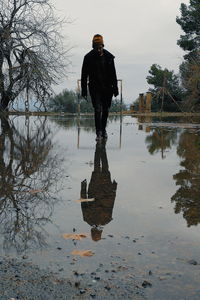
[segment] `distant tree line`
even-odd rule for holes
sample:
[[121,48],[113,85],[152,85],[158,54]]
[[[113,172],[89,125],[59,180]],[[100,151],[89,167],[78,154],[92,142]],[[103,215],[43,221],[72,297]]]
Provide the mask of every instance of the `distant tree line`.
[[[147,77],[147,83],[153,87],[148,90],[153,93],[152,110],[156,111],[162,110],[167,111],[200,111],[200,4],[199,0],[190,0],[189,5],[182,3],[180,8],[181,16],[176,18],[176,22],[180,25],[184,33],[176,43],[187,53],[183,56],[183,61],[179,68],[179,74],[175,74],[173,70],[163,69],[159,64],[154,64],[150,67],[149,74]],[[136,107],[138,101],[136,101]]]
[[[69,90],[65,89],[60,93],[49,99],[49,102],[47,106],[48,110],[56,112],[60,112],[77,113],[78,105],[79,102],[80,106],[80,112],[83,113],[91,113],[93,112],[93,108],[92,103],[90,97],[88,97],[88,100],[83,99],[78,97],[78,93],[72,90]],[[119,99],[116,98],[112,100],[110,111],[111,112],[120,112],[121,108],[121,104]],[[122,100],[122,110],[126,110],[126,106],[124,102]]]

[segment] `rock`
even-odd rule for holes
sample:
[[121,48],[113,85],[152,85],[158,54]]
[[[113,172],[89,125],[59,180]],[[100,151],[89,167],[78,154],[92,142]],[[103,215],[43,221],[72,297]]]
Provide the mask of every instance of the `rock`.
[[80,294],[83,294],[87,292],[84,290],[80,290]]

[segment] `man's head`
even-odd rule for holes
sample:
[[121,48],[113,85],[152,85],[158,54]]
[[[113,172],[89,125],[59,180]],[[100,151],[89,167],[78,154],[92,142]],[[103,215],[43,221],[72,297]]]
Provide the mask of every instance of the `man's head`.
[[95,34],[92,41],[92,46],[95,51],[97,51],[98,54],[101,55],[103,54],[103,50],[104,46],[103,37],[99,34]]

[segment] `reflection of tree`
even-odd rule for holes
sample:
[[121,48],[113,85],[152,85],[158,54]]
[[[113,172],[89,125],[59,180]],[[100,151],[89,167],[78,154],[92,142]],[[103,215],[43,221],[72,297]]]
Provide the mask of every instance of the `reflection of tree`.
[[162,128],[154,128],[152,134],[147,136],[145,141],[147,145],[147,148],[150,154],[152,154],[152,155],[158,152],[161,152],[161,155],[164,160],[165,156],[164,153],[166,149],[170,149],[171,148],[173,144],[175,144],[177,137],[177,131],[175,130],[169,130]]
[[56,199],[52,196],[53,190],[53,183],[58,180],[59,176],[58,165],[59,161],[56,156],[53,157],[51,153],[52,146],[50,129],[47,127],[45,119],[38,119],[37,123],[33,124],[28,120],[27,124],[21,128],[15,127],[14,123],[2,117],[1,122],[0,147],[0,218],[1,232],[4,237],[4,248],[7,250],[13,247],[19,252],[31,247],[40,245],[41,247],[45,242],[45,233],[43,227],[50,219]]
[[189,227],[193,225],[197,225],[200,221],[200,136],[195,133],[183,132],[180,138],[179,145],[177,149],[177,153],[182,159],[180,164],[184,169],[180,170],[179,173],[175,174],[173,177],[179,187],[179,188],[176,192],[171,199],[171,201],[176,203],[175,208],[175,213],[183,212],[183,216],[186,220]]
[[91,232],[92,240],[97,241],[101,239],[102,232],[103,230],[103,226],[107,224],[112,220],[112,216],[113,208],[116,196],[117,184],[114,179],[112,183],[107,158],[105,144],[104,142],[96,144],[96,148],[94,160],[94,170],[92,173],[91,179],[87,190],[87,182],[85,179],[81,184],[81,197],[85,199],[88,198],[95,198],[94,202],[85,202],[81,203],[83,218],[91,227],[92,225]]

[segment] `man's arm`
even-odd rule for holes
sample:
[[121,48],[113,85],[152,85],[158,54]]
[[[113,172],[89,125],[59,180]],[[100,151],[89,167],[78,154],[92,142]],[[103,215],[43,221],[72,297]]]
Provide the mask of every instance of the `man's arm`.
[[115,66],[114,61],[114,59],[112,59],[112,81],[113,89],[113,93],[115,97],[119,95],[118,87],[118,83],[117,79]]
[[87,87],[88,71],[88,61],[86,57],[84,57],[82,68],[81,75],[81,93],[82,97],[86,98],[87,96]]

